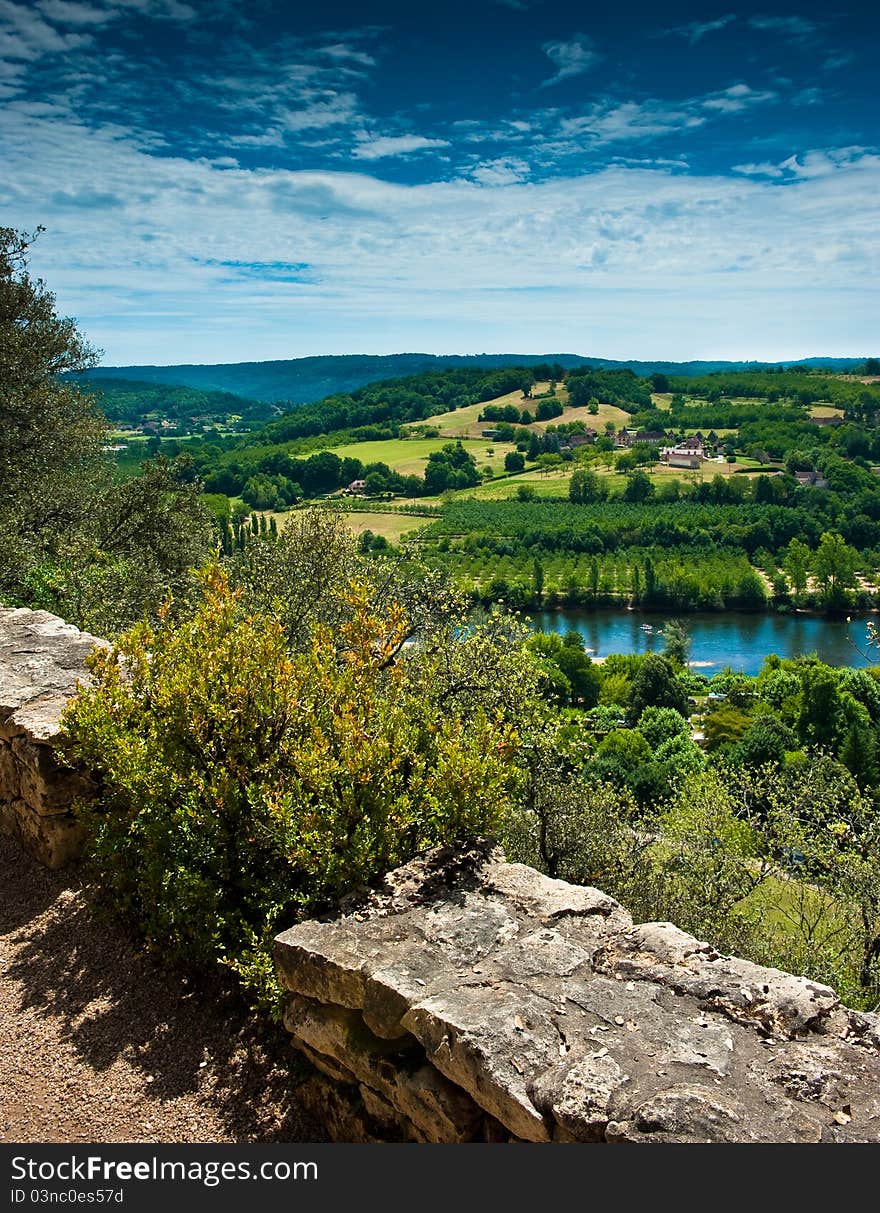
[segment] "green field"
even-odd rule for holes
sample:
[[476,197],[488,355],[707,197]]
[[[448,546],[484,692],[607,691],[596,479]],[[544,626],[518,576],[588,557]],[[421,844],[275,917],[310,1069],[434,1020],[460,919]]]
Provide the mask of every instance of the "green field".
[[[429,455],[433,452],[441,450],[448,442],[449,438],[408,438],[352,443],[336,446],[330,444],[325,448],[341,458],[351,457],[359,460],[365,465],[372,463],[384,463],[393,470],[403,475],[423,474]],[[515,448],[511,444],[491,443],[486,440],[465,439],[462,444],[474,458],[479,468],[488,465],[499,471],[503,471],[505,453]]]

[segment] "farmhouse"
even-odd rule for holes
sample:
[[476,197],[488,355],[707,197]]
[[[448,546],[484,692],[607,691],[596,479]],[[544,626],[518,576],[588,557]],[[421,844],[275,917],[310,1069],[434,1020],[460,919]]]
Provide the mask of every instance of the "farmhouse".
[[818,472],[814,470],[805,472],[803,471],[794,473],[799,486],[806,487],[812,486],[820,488],[824,488],[828,487],[828,481]]
[[708,454],[702,434],[698,433],[692,436],[682,439],[672,447],[662,448],[660,453],[661,461],[666,462],[670,467],[693,468],[698,468],[704,459],[708,458]]
[[571,433],[568,437],[568,445],[572,448],[594,443],[598,433],[590,427],[581,432]]
[[345,491],[349,495],[357,495],[365,493],[366,489],[366,483],[364,479],[356,479],[349,483]]

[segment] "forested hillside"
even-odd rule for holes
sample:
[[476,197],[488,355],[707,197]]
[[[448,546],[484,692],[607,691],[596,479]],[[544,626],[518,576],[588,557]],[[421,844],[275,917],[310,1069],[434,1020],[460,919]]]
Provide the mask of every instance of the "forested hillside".
[[[351,392],[371,382],[413,375],[431,369],[497,367],[555,362],[567,369],[588,365],[601,368],[630,370],[642,377],[657,372],[673,375],[704,375],[718,370],[756,368],[767,364],[704,360],[681,363],[666,361],[622,361],[572,354],[518,354],[436,355],[425,353],[405,353],[380,356],[364,355],[333,355],[269,361],[206,365],[99,367],[87,372],[87,380],[110,378],[189,386],[204,391],[225,391],[264,402],[309,403],[334,394]],[[809,358],[801,361],[804,366],[822,366],[838,371],[852,369],[865,360],[853,358]]]
[[266,421],[278,411],[273,406],[224,391],[206,390],[175,384],[158,384],[108,377],[93,380],[86,376],[77,376],[78,383],[93,395],[104,416],[110,421],[121,425],[136,426],[149,419],[173,421],[187,426],[198,420],[222,424],[231,418],[254,422]]

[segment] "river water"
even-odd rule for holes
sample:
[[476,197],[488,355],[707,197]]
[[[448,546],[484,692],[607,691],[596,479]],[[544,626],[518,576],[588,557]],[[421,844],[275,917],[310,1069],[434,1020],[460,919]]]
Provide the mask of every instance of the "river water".
[[[682,618],[691,636],[690,664],[710,676],[727,665],[740,672],[754,675],[760,670],[764,657],[772,653],[787,658],[815,652],[828,665],[862,667],[880,664],[880,653],[867,656],[867,619],[833,620],[811,615],[785,615],[725,612],[688,614]],[[571,629],[579,632],[594,656],[604,657],[612,653],[662,652],[664,644],[662,633],[665,620],[663,615],[611,610],[590,612],[564,610],[531,613],[532,625],[542,630],[564,632]],[[643,624],[651,625],[653,632],[643,631]]]

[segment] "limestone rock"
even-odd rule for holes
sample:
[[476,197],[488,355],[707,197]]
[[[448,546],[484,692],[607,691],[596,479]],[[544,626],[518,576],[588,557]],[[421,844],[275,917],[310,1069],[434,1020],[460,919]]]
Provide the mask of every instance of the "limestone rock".
[[[277,937],[275,952],[279,975],[292,995],[288,1026],[305,1045],[333,1058],[423,1135],[444,1140],[454,1123],[457,1139],[546,1141],[797,1142],[880,1140],[880,1041],[876,1017],[845,1010],[828,987],[724,955],[667,923],[633,925],[627,913],[607,894],[550,880],[520,865],[508,865],[489,847],[475,847],[463,855],[437,851],[393,873],[378,892],[333,921],[304,923]],[[454,1091],[468,1100],[471,1117],[442,1119],[435,1104],[407,1103],[416,1074],[426,1089],[437,1080],[445,1109]],[[369,1041],[366,1058],[354,1045]],[[303,995],[310,1001],[304,1027]]]
[[71,815],[71,806],[87,785],[83,777],[60,761],[53,746],[58,737],[61,714],[80,683],[88,680],[85,659],[95,646],[107,643],[84,633],[47,612],[0,608],[0,831],[14,837],[49,867],[57,868],[78,857],[84,833]]

